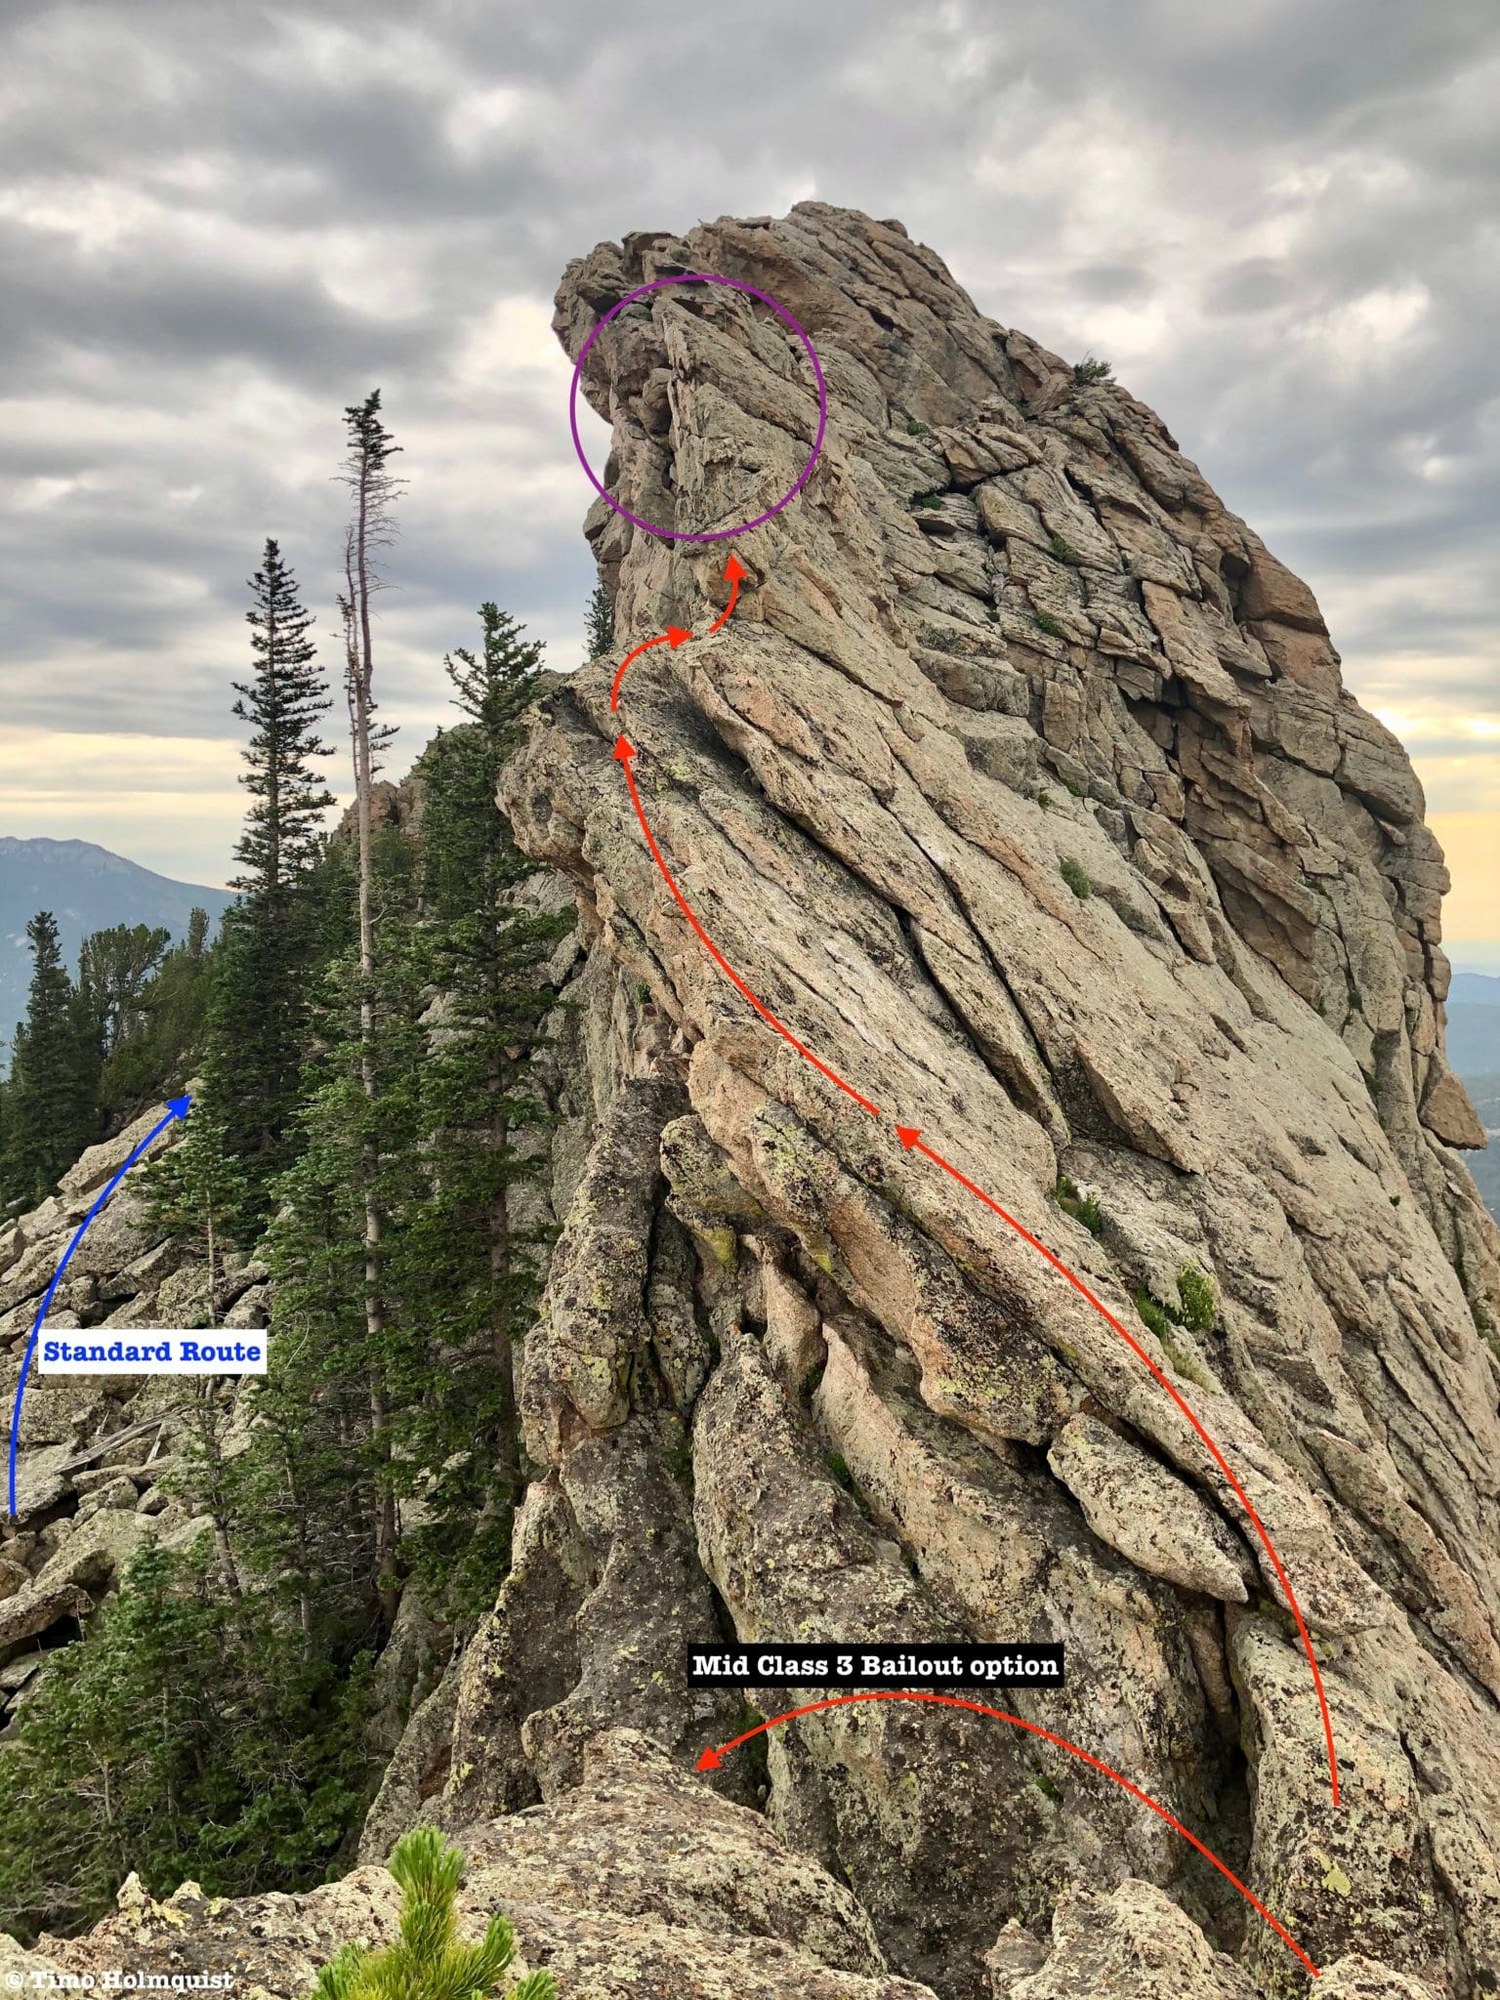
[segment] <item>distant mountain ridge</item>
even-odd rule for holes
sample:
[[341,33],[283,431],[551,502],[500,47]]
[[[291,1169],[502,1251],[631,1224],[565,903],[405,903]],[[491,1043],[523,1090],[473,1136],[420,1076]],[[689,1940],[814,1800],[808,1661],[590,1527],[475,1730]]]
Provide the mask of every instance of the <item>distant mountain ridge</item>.
[[1446,1006],[1447,1016],[1446,1044],[1450,1066],[1462,1076],[1500,1072],[1500,977],[1470,972],[1454,973]]
[[56,918],[66,962],[75,970],[79,946],[90,932],[120,923],[168,927],[175,941],[185,937],[191,909],[201,906],[216,921],[235,898],[230,890],[173,881],[88,841],[0,837],[0,1043],[0,1068],[6,1063],[15,1023],[24,1016],[31,965],[24,928],[38,909],[49,909]]
[[1487,1150],[1468,1154],[1467,1163],[1491,1213],[1500,1221],[1500,976],[1460,971],[1453,974],[1447,1005],[1446,1044],[1451,1065],[1464,1082],[1490,1138]]

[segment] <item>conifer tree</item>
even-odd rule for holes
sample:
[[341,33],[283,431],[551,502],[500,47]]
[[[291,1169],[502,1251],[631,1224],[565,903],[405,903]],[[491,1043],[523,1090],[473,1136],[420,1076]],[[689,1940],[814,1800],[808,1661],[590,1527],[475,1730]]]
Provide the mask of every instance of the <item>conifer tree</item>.
[[172,939],[167,928],[123,924],[89,934],[81,947],[78,986],[96,1022],[104,1059],[108,1060],[125,1041],[142,1033],[146,1020],[145,993]]
[[[100,1120],[105,1132],[117,1131],[147,1107],[179,1092],[200,1057],[209,996],[211,955],[208,945],[209,917],[202,908],[191,911],[186,940],[167,951],[139,989],[118,982],[120,1031],[107,1039],[98,1089]],[[112,976],[105,971],[91,987],[91,1011],[99,1013],[97,994]],[[84,942],[84,964],[101,933]]]
[[174,1553],[146,1541],[129,1563],[118,1593],[102,1606],[81,1642],[59,1649],[0,1743],[0,1929],[31,1938],[42,1927],[74,1932],[101,1916],[132,1869],[161,1897],[191,1876],[212,1895],[303,1889],[321,1880],[368,1796],[369,1771],[359,1736],[369,1677],[363,1667],[340,1673],[285,1620],[273,1595],[224,1596],[216,1586],[216,1565],[205,1535],[194,1548]]
[[[404,1895],[397,1942],[379,1952],[347,1944],[321,1972],[309,2000],[489,2000],[516,1955],[512,1926],[503,1915],[492,1915],[481,1944],[464,1946],[458,1939],[455,1903],[464,1868],[464,1855],[432,1827],[418,1827],[401,1836],[387,1865]],[[553,1974],[540,1970],[506,1986],[505,2000],[557,2000]]]
[[[367,1108],[359,1162],[364,1215],[364,1289],[370,1372],[368,1381],[373,1435],[388,1447],[388,1420],[380,1361],[385,1315],[383,1292],[380,1136],[374,1109],[378,1097],[375,940],[373,791],[380,753],[391,734],[375,725],[372,599],[381,586],[378,556],[394,539],[393,501],[402,483],[389,469],[390,458],[400,450],[381,418],[379,389],[345,411],[347,448],[343,478],[351,493],[352,513],[345,544],[345,590],[340,606],[345,638],[346,684],[354,768],[358,858],[360,1073]],[[387,1485],[381,1484],[376,1525],[377,1564],[383,1577],[394,1572],[396,1536],[395,1503]],[[387,1611],[394,1616],[394,1596],[386,1589]]]
[[306,1024],[309,975],[323,948],[318,875],[320,818],[334,801],[315,765],[331,753],[318,734],[318,718],[332,706],[309,634],[314,621],[301,604],[294,576],[274,539],[267,539],[261,566],[250,581],[253,673],[249,682],[235,682],[234,714],[252,726],[241,779],[252,798],[236,853],[241,872],[232,881],[242,898],[225,916],[218,956],[206,1072],[207,1095],[225,1122],[227,1147],[246,1162],[248,1207],[263,1214],[268,1180],[288,1162]]
[[318,830],[324,810],[335,802],[311,761],[332,754],[317,734],[318,718],[332,707],[309,633],[315,620],[300,603],[294,576],[275,539],[267,538],[261,567],[249,583],[254,599],[245,617],[252,629],[253,681],[233,684],[238,697],[232,713],[251,724],[254,732],[243,754],[249,768],[242,781],[254,799],[235,853],[243,871],[231,885],[268,902],[285,895],[300,880],[319,852]]
[[413,935],[418,983],[442,995],[441,1010],[412,1069],[417,1101],[407,1120],[422,1134],[423,1179],[403,1214],[391,1272],[421,1337],[408,1354],[399,1400],[400,1468],[419,1481],[425,1522],[410,1551],[419,1566],[444,1580],[450,1600],[491,1597],[508,1559],[510,1519],[523,1482],[514,1380],[514,1349],[535,1311],[542,1241],[533,1201],[517,1210],[516,1191],[537,1176],[537,1133],[550,1114],[532,1075],[555,997],[544,968],[573,913],[523,908],[514,893],[535,867],[518,849],[495,799],[502,766],[517,742],[519,720],[536,695],[543,651],[514,619],[488,602],[481,607],[482,652],[459,649],[445,661],[464,723],[436,739],[417,768],[424,795],[420,857],[423,921]]
[[589,657],[594,658],[609,655],[613,646],[614,616],[613,607],[601,582],[596,584],[589,602],[586,623],[586,644]]
[[[274,1283],[275,1319],[268,1377],[254,1392],[254,1408],[276,1427],[264,1440],[270,1455],[258,1466],[247,1453],[245,1471],[264,1485],[255,1507],[266,1556],[314,1598],[388,1628],[396,1603],[397,1512],[387,1383],[406,1329],[386,1308],[391,1214],[406,1207],[422,1144],[413,1111],[421,1010],[410,953],[394,945],[416,917],[410,836],[384,826],[372,845],[372,887],[393,940],[376,961],[367,1041],[357,942],[326,969],[313,1017],[312,1046],[303,1076],[302,1151],[273,1187],[277,1210],[262,1245]],[[367,1204],[375,1204],[381,1220],[380,1312],[371,1323],[368,1279]]]
[[98,1051],[91,1047],[88,1022],[62,960],[56,921],[51,912],[41,910],[27,923],[26,934],[34,962],[25,1023],[17,1028],[7,1106],[7,1147],[3,1170],[7,1195],[29,1203],[44,1200],[62,1174],[97,1135],[94,1095]]
[[153,1220],[204,1256],[208,1289],[207,1324],[218,1325],[214,1299],[224,1273],[223,1258],[229,1224],[242,1210],[245,1192],[244,1172],[228,1148],[226,1125],[212,1102],[194,1104],[182,1138],[149,1167],[144,1181]]

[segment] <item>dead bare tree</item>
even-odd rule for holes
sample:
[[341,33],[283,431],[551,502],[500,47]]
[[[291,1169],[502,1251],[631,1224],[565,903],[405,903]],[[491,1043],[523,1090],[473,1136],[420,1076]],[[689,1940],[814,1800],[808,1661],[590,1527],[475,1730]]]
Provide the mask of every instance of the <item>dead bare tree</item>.
[[[358,853],[359,1004],[361,1081],[367,1103],[373,1104],[378,1088],[376,1045],[376,953],[373,899],[373,790],[380,754],[394,732],[374,722],[372,598],[383,585],[377,561],[396,536],[391,506],[403,482],[389,471],[389,460],[399,450],[382,420],[380,391],[374,389],[361,404],[345,408],[348,449],[343,477],[354,502],[345,544],[345,589],[339,604],[345,643],[346,680],[355,786]],[[386,1314],[382,1285],[382,1219],[378,1195],[379,1170],[378,1137],[370,1117],[360,1144],[364,1225],[365,1320],[370,1356],[369,1379],[370,1415],[377,1456],[389,1448],[389,1419],[381,1359]],[[395,1611],[394,1573],[397,1538],[396,1502],[389,1482],[377,1478],[374,1561],[382,1612],[388,1624]]]

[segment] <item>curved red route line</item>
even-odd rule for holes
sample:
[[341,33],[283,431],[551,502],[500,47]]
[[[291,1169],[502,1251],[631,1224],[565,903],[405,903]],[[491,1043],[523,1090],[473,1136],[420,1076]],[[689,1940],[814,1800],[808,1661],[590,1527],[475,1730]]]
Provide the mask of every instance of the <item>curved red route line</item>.
[[1340,1805],[1340,1787],[1331,1718],[1323,1682],[1305,1620],[1283,1565],[1256,1510],[1210,1434],[1172,1382],[1128,1330],[1069,1267],[977,1185],[913,1133],[908,1139],[903,1132],[903,1145],[924,1154],[1012,1228],[1073,1286],[1113,1329],[1162,1386],[1205,1445],[1243,1507],[1267,1553],[1294,1616],[1315,1685],[1329,1760],[1333,1805]]
[[[1341,1805],[1341,1786],[1329,1704],[1307,1624],[1285,1568],[1257,1512],[1216,1443],[1180,1392],[1124,1325],[1062,1260],[955,1166],[921,1140],[918,1129],[898,1126],[898,1134],[906,1150],[917,1150],[954,1179],[1042,1255],[1101,1316],[1157,1380],[1196,1432],[1229,1484],[1264,1547],[1291,1610],[1314,1683],[1328,1758],[1333,1805]],[[651,855],[674,900],[714,962],[754,1009],[810,1064],[873,1117],[881,1111],[796,1038],[759,999],[715,945],[686,900],[661,853],[644,812],[630,763],[636,751],[622,733],[617,740],[614,756],[622,765],[634,810]],[[669,633],[637,647],[621,664],[612,686],[611,709],[617,708],[626,666],[643,652],[667,639],[673,648],[694,635],[669,626]],[[723,617],[734,608],[739,579],[733,578],[730,604]]]
[[717,1768],[724,1756],[755,1736],[797,1717],[846,1705],[872,1701],[908,1701],[950,1706],[999,1719],[1051,1742],[1116,1782],[1182,1836],[1224,1876],[1277,1934],[1316,1979],[1321,1971],[1289,1932],[1227,1865],[1177,1818],[1134,1783],[1106,1763],[1051,1730],[975,1700],[925,1691],[875,1691],[857,1692],[826,1698],[770,1718],[715,1749],[705,1750],[696,1767],[701,1770]]

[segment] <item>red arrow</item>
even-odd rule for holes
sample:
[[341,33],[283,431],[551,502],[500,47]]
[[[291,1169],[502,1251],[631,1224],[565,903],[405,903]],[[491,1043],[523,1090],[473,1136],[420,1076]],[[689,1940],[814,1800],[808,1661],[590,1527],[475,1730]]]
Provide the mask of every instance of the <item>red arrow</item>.
[[1223,1474],[1254,1527],[1274,1569],[1293,1614],[1312,1673],[1321,1714],[1330,1768],[1333,1804],[1340,1804],[1340,1788],[1331,1719],[1325,1690],[1308,1629],[1284,1567],[1256,1511],[1214,1440],[1177,1388],[1125,1326],[1108,1309],[1089,1287],[1063,1262],[981,1188],[921,1139],[919,1128],[896,1127],[903,1148],[923,1154],[995,1214],[1037,1251],[1104,1319],[1157,1380],[1194,1429]]
[[718,967],[764,1019],[809,1063],[872,1116],[880,1117],[879,1109],[797,1039],[758,998],[714,944],[684,897],[663,858],[645,816],[633,775],[632,761],[638,753],[623,734],[618,738],[613,756],[621,763],[634,808],[650,852],[671,894],[692,928]]
[[617,709],[622,681],[626,670],[634,660],[646,651],[665,643],[673,650],[694,636],[691,632],[670,625],[667,632],[652,638],[633,649],[620,664],[612,685],[610,705],[612,712]]
[[728,620],[735,608],[741,582],[748,578],[748,572],[735,556],[731,554],[722,575],[731,583],[731,595],[726,608],[710,626],[705,636],[709,636],[718,631]]
[[[920,1139],[919,1127],[896,1127],[903,1149],[920,1151],[1005,1222],[1046,1259],[1104,1318],[1160,1383],[1200,1437],[1244,1509],[1266,1551],[1295,1620],[1315,1686],[1328,1755],[1333,1804],[1340,1805],[1340,1785],[1329,1705],[1307,1625],[1282,1563],[1256,1511],[1215,1443],[1180,1393],[1132,1335],[1072,1271],[986,1193]],[[870,1114],[879,1118],[879,1109],[802,1044],[759,1000],[712,942],[681,893],[661,855],[645,817],[630,767],[636,752],[622,734],[613,753],[622,766],[644,837],[670,892],[717,965],[758,1012],[809,1063]],[[612,689],[611,708],[615,710],[625,669],[640,653],[664,642],[675,648],[693,635],[671,626],[666,632],[636,648],[621,664]],[[708,631],[719,630],[735,608],[740,584],[749,574],[732,554],[723,573],[732,586],[729,605]]]
[[751,1738],[793,1718],[854,1703],[891,1700],[920,1702],[955,1707],[998,1719],[1047,1740],[1114,1781],[1181,1835],[1219,1871],[1275,1931],[1315,1978],[1320,1976],[1319,1969],[1291,1935],[1224,1862],[1170,1812],[1115,1769],[1060,1735],[1009,1713],[969,1699],[923,1691],[880,1691],[857,1692],[824,1699],[770,1718],[715,1749],[705,1749],[697,1763],[698,1771],[717,1769],[724,1756]]

